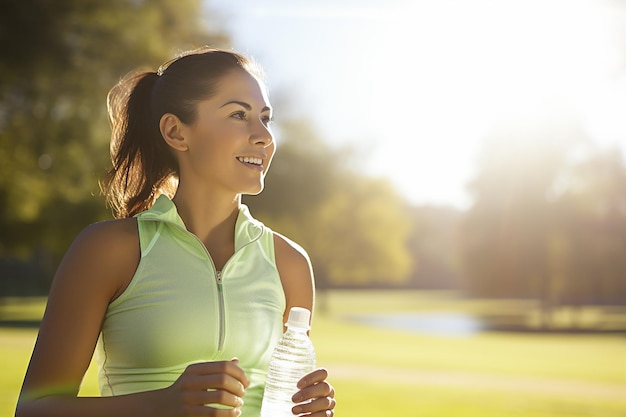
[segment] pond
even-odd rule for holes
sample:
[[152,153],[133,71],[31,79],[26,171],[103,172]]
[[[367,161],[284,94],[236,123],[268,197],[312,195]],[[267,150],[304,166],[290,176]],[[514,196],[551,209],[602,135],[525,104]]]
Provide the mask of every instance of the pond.
[[391,314],[365,314],[346,316],[347,320],[364,324],[390,329],[452,337],[461,337],[470,336],[479,332],[487,328],[486,324],[479,319],[467,314],[451,312],[433,312],[431,313],[413,313]]

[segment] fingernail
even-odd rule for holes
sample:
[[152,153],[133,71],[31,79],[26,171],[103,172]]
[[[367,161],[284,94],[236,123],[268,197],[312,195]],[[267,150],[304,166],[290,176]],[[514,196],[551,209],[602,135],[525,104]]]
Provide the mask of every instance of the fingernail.
[[302,401],[302,395],[298,393],[293,395],[292,400],[295,403],[297,403]]
[[293,414],[300,414],[302,411],[302,407],[298,406],[297,406],[292,409]]

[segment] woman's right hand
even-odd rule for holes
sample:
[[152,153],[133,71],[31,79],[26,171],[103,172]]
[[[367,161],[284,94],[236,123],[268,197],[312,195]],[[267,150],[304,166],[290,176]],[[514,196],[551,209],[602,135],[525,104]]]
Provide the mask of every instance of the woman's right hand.
[[189,365],[172,386],[163,390],[165,395],[159,397],[157,413],[172,416],[217,416],[221,417],[240,416],[240,408],[243,404],[243,397],[246,389],[250,383],[244,372],[238,365],[238,360],[234,359],[230,361],[206,362]]

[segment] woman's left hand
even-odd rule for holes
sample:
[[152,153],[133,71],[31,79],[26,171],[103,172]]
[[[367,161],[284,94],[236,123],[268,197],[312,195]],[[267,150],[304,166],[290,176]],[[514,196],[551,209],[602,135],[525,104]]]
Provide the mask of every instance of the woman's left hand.
[[303,415],[313,417],[330,417],[334,416],[334,409],[336,404],[334,388],[327,382],[328,372],[326,369],[317,369],[302,378],[297,385],[300,390],[292,397],[293,402],[298,403],[292,410],[295,415]]

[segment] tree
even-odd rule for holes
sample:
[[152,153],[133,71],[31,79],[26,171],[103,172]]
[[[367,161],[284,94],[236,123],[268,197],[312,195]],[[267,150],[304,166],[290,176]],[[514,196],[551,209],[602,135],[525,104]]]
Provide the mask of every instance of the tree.
[[598,152],[575,122],[567,123],[567,119],[553,119],[550,123],[512,126],[496,132],[487,140],[479,173],[471,185],[476,201],[465,217],[462,228],[464,258],[470,291],[475,295],[491,297],[526,297],[541,300],[545,325],[551,325],[552,311],[563,306],[577,306],[588,304],[626,303],[626,289],[622,282],[626,269],[623,253],[626,249],[626,175],[620,154],[616,152]]
[[207,28],[200,0],[158,0],[152,1],[114,0],[103,2],[26,0],[2,3],[0,7],[0,48],[3,52],[0,71],[0,258],[31,257],[34,251],[50,255],[48,274],[77,232],[88,224],[111,216],[99,195],[98,180],[109,164],[108,147],[110,131],[106,115],[106,93],[128,71],[138,66],[156,67],[176,52],[206,44],[225,46],[228,38],[219,30]]
[[442,206],[420,206],[410,208],[411,222],[411,228],[408,248],[413,259],[410,285],[415,288],[430,289],[462,289],[461,282],[462,269],[459,260],[459,252],[458,231],[463,212],[455,208]]
[[555,232],[561,237],[559,270],[569,278],[565,282],[562,303],[571,305],[598,304],[626,304],[626,259],[624,255],[626,251],[626,169],[621,152],[617,149],[597,150],[569,168],[567,174],[567,185],[557,200],[559,216],[555,220]]
[[504,123],[486,139],[478,174],[470,186],[476,200],[467,214],[463,224],[464,263],[467,271],[468,287],[473,294],[492,297],[529,297],[541,299],[547,312],[554,301],[554,277],[548,274],[548,258],[546,250],[548,242],[552,217],[550,194],[558,174],[569,152],[575,144],[584,141],[581,131],[569,118],[557,119],[552,116],[543,122],[522,120]]

